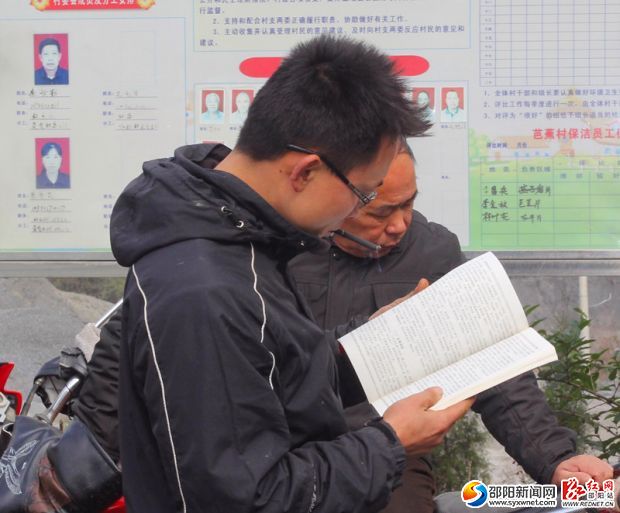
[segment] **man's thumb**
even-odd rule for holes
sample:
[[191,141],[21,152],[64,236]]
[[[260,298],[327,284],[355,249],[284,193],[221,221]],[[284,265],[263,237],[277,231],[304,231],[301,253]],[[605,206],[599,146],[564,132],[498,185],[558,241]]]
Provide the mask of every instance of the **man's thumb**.
[[417,294],[425,289],[429,286],[429,281],[425,278],[421,278],[418,283],[413,292],[411,295]]
[[443,395],[443,390],[439,387],[431,387],[420,393],[421,399],[421,404],[425,410],[430,408],[440,400]]

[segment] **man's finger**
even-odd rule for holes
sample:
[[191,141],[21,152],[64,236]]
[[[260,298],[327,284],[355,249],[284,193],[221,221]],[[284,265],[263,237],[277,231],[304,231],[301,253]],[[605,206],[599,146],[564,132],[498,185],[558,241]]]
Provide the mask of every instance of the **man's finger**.
[[452,423],[456,422],[459,419],[469,410],[475,401],[475,397],[471,397],[473,398],[466,399],[447,408],[441,411],[449,420]]
[[604,462],[601,462],[597,465],[589,465],[581,468],[582,471],[589,473],[596,482],[601,483],[605,480],[613,478],[613,467],[612,467]]
[[419,281],[415,289],[411,290],[410,292],[403,296],[382,307],[369,316],[369,321],[384,313],[420,292],[428,287],[429,283],[427,279],[423,278],[419,280]]
[[423,278],[419,280],[419,281],[413,292],[408,295],[414,295],[420,292],[425,289],[429,286],[429,281],[425,278]]
[[559,464],[558,469],[563,474],[567,472],[569,473],[578,473],[578,472],[589,475],[596,481],[601,483],[606,479],[612,478],[613,474],[613,467],[606,462],[598,458],[591,455],[578,455],[564,461]]
[[440,400],[443,395],[443,390],[439,387],[431,387],[419,393],[421,406],[426,410],[430,408],[434,405]]

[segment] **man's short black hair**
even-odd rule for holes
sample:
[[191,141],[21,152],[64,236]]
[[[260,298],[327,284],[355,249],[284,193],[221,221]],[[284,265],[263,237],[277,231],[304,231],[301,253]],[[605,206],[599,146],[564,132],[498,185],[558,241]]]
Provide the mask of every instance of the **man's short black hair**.
[[41,54],[43,50],[44,47],[50,45],[55,45],[57,48],[60,54],[61,50],[60,44],[58,40],[54,38],[44,38],[39,44],[38,49],[38,53]]
[[340,37],[322,36],[297,45],[257,94],[249,110],[247,119],[241,130],[236,149],[256,160],[273,160],[286,152],[286,144],[294,144],[319,151],[344,172],[373,160],[384,137],[397,142],[400,138],[422,135],[430,126],[421,109],[406,97],[407,89],[389,57],[370,45]]
[[41,149],[41,156],[45,156],[53,149],[55,149],[60,156],[62,156],[62,149],[60,145],[60,144],[53,142],[48,142],[43,145]]

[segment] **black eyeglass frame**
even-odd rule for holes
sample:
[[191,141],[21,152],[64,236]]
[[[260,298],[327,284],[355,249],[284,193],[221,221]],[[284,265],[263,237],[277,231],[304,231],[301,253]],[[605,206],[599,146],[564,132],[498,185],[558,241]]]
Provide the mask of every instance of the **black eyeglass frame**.
[[361,191],[351,183],[344,173],[339,170],[332,162],[319,152],[296,145],[292,144],[287,144],[286,147],[289,150],[316,156],[320,158],[327,167],[354,193],[362,204],[366,205],[375,199],[377,195],[376,191],[366,194]]

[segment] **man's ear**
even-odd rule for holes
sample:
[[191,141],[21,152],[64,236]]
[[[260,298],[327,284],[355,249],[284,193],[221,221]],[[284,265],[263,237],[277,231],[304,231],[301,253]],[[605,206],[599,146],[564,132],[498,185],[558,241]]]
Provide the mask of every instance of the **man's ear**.
[[316,155],[304,155],[296,161],[289,175],[289,181],[295,192],[300,192],[304,190],[310,182],[314,179],[322,164],[320,158]]

